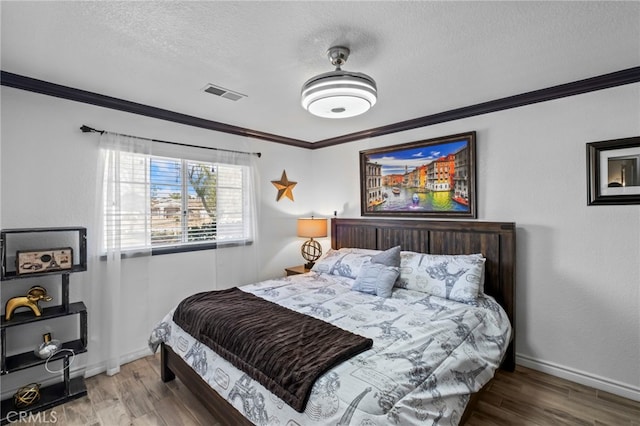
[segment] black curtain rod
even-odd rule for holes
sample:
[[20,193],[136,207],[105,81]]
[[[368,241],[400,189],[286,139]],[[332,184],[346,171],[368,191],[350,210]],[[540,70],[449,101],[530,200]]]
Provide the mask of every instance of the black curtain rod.
[[118,133],[110,132],[103,130],[98,130],[85,125],[81,125],[80,130],[84,133],[94,132],[102,134],[106,133],[110,133],[122,136],[135,137],[139,139],[143,139],[155,142],[175,145],[187,147],[198,148],[219,151],[251,155],[256,155],[259,159],[261,156],[261,152],[254,153],[218,148],[201,146],[168,141],[160,140],[149,138],[144,138]]

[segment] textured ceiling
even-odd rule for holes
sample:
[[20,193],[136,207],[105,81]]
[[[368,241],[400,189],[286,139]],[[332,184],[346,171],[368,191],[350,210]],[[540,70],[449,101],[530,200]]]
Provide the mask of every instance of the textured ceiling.
[[[312,142],[625,69],[640,65],[640,2],[453,2],[441,1],[403,2],[399,1],[357,2],[113,2],[58,2],[1,1],[1,68],[5,71],[236,126]],[[379,103],[365,115],[341,120],[315,118],[302,109],[299,102],[300,87],[310,77],[333,69],[324,54],[333,45],[346,45],[353,52],[343,69],[366,73],[378,81]],[[210,83],[248,96],[236,102],[207,94],[201,90]]]

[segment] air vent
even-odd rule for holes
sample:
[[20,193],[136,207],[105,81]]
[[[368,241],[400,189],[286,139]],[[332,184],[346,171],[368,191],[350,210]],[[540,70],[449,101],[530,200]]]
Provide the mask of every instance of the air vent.
[[203,89],[203,91],[217,96],[232,100],[233,102],[248,96],[237,92],[236,92],[211,84],[207,84]]

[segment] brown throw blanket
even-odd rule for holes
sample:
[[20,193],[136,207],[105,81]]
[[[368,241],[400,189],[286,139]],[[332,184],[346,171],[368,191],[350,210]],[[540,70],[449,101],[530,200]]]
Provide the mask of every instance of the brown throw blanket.
[[199,293],[185,299],[178,305],[173,318],[175,323],[195,338],[208,346],[235,366],[246,373],[299,412],[303,412],[315,380],[333,366],[371,347],[373,341],[320,320],[291,310],[236,288],[225,290]]

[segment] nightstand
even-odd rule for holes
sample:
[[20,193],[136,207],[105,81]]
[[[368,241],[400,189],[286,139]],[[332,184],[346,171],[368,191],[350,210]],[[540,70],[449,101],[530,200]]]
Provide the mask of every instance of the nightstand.
[[310,269],[306,269],[303,265],[299,265],[297,266],[285,268],[286,274],[286,276],[296,275],[298,274],[302,274],[310,271]]

